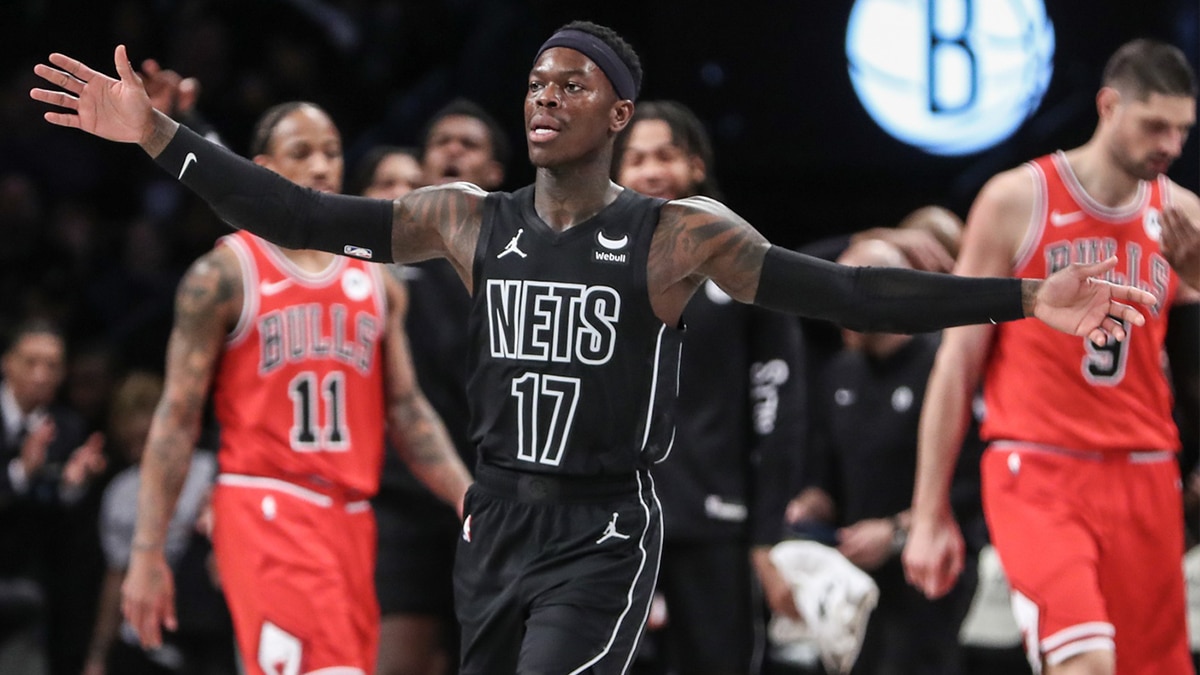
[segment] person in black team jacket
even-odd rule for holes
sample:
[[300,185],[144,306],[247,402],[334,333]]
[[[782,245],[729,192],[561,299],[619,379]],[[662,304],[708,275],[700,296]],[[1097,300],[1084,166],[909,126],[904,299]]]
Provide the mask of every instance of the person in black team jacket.
[[[454,617],[451,571],[460,525],[458,515],[421,484],[406,466],[388,453],[375,506],[379,537],[376,583],[382,614],[378,675],[440,675],[457,672],[457,624]],[[475,453],[470,440],[466,389],[467,363],[470,352],[467,330],[471,301],[452,265],[443,259],[431,259],[401,267],[410,296],[405,325],[417,378],[468,468],[474,468]],[[498,124],[480,105],[458,98],[436,111],[427,124],[419,153],[421,181],[436,185],[465,180],[487,190],[498,189],[504,178],[509,145]],[[398,180],[370,180],[388,175],[383,157],[398,158],[395,152],[368,155],[358,181],[371,185],[355,192],[372,197],[398,198],[412,189]]]
[[[647,640],[661,642],[662,662],[679,675],[758,673],[765,644],[765,629],[750,554],[752,544],[766,548],[777,541],[783,509],[769,510],[761,484],[772,477],[759,474],[763,456],[794,455],[803,445],[802,387],[799,326],[794,317],[735,302],[709,279],[686,305],[682,317],[684,327],[675,442],[670,459],[653,468],[664,517],[664,543],[658,587],[666,606],[665,626],[651,620]],[[640,101],[632,120],[616,139],[612,176],[619,184],[655,198],[676,199],[697,195],[719,199],[710,140],[702,123],[690,109],[674,101]]]
[[66,109],[45,113],[46,121],[117,141],[138,143],[158,164],[207,201],[224,220],[289,248],[318,249],[385,262],[447,257],[473,295],[468,385],[473,441],[478,449],[477,481],[467,495],[455,571],[456,611],[462,626],[462,673],[621,673],[630,664],[650,605],[662,542],[661,516],[648,468],[672,447],[681,311],[696,289],[710,278],[732,298],[777,310],[823,318],[862,330],[921,332],[952,325],[1037,317],[1055,328],[1103,342],[1125,338],[1124,320],[1140,326],[1145,317],[1126,302],[1153,303],[1152,294],[1099,279],[1116,261],[1066,267],[1045,280],[954,277],[903,270],[842,267],[776,247],[724,204],[700,197],[669,201],[642,196],[609,180],[614,137],[631,120],[641,80],[641,65],[635,51],[610,28],[575,21],[554,33],[536,53],[523,105],[528,154],[536,169],[535,183],[512,193],[488,193],[466,182],[417,190],[393,202],[307,191],[210,142],[153,110],[122,45],[114,50],[118,81],[60,53],[34,71],[60,90],[33,89],[33,99]]

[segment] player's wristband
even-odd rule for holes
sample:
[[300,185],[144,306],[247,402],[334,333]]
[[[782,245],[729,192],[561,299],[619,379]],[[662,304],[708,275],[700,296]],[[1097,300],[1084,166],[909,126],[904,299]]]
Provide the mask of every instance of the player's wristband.
[[896,268],[851,267],[835,264],[773,245],[767,252],[762,265],[755,303],[770,309],[831,321],[853,330],[898,333],[928,332],[951,326],[1009,321],[1024,318],[1020,280],[1004,278],[973,278]]
[[302,187],[201,137],[181,124],[173,139],[155,159],[156,163],[205,200],[219,217],[234,228],[243,229],[286,248],[319,250],[381,262],[392,262],[391,238],[392,202],[324,193]]

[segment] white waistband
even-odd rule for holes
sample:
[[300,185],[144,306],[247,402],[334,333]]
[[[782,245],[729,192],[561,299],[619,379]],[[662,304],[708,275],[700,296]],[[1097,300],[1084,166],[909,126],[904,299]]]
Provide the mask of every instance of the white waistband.
[[1067,448],[1045,444],[1022,441],[1006,440],[998,440],[990,443],[988,448],[999,450],[1022,450],[1067,456],[1079,459],[1095,461],[1102,461],[1110,459],[1122,458],[1131,463],[1150,463],[1175,459],[1176,453],[1169,450],[1121,451],[1089,451]]
[[[222,473],[217,476],[216,480],[219,484],[234,487],[242,487],[273,490],[283,492],[321,507],[330,509],[334,504],[334,499],[330,496],[291,482],[276,478],[236,474]],[[370,504],[368,500],[356,500],[345,503],[345,511],[353,513],[369,510]]]

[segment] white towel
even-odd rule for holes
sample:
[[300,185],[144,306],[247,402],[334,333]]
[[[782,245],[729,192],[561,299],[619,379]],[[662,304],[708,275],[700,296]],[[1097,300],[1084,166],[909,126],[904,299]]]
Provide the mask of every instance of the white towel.
[[780,616],[772,617],[769,628],[770,639],[778,645],[801,642],[816,642],[825,670],[831,673],[848,673],[859,655],[870,614],[878,603],[879,591],[873,579],[840,554],[836,549],[811,541],[798,540],[781,542],[773,547],[770,553],[771,561],[790,585],[803,622]]

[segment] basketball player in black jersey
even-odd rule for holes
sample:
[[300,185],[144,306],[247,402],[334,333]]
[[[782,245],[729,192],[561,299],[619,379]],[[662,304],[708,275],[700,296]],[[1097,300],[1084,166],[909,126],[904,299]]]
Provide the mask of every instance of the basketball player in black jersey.
[[468,383],[473,439],[478,450],[477,483],[466,497],[464,526],[456,560],[456,610],[462,626],[462,673],[622,673],[630,664],[650,603],[661,546],[661,515],[647,468],[669,451],[673,437],[672,404],[676,390],[680,315],[693,292],[710,278],[735,300],[839,322],[854,328],[918,333],[949,325],[1037,317],[1055,328],[1104,342],[1125,337],[1124,320],[1140,326],[1145,317],[1125,302],[1154,303],[1150,293],[1100,280],[1116,261],[1073,266],[1043,280],[961,278],[902,270],[839,267],[776,247],[720,202],[698,197],[666,202],[623,189],[609,179],[614,137],[630,121],[642,78],[635,51],[610,28],[576,21],[553,34],[540,48],[530,72],[524,106],[528,155],[537,169],[535,183],[513,193],[490,193],[466,183],[419,189],[394,202],[308,192],[205,140],[153,110],[122,46],[113,55],[120,80],[114,80],[63,54],[54,54],[34,71],[59,90],[34,89],[32,98],[67,110],[45,113],[47,121],[117,141],[137,143],[163,167],[204,198],[224,220],[289,248],[321,249],[383,262],[447,257],[473,295]]

